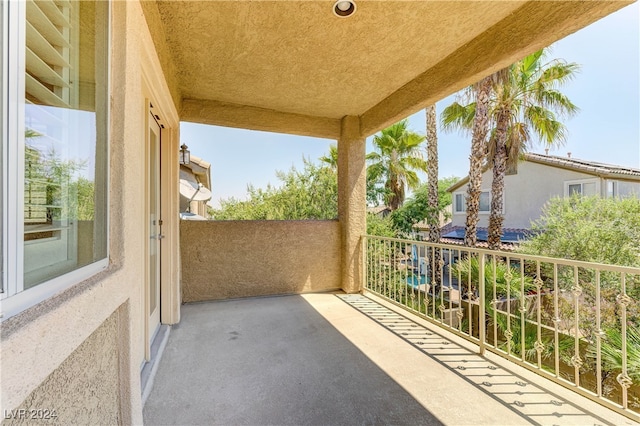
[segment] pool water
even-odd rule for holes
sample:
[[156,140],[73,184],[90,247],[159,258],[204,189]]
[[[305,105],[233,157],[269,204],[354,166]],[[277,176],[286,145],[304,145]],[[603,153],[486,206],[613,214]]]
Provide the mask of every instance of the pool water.
[[424,276],[423,276],[412,275],[407,277],[407,283],[415,287],[429,283],[429,281],[428,277]]

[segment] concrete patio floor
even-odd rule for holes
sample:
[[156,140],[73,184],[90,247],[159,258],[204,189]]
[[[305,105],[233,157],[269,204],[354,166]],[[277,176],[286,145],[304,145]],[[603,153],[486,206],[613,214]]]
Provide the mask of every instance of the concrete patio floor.
[[636,424],[629,419],[491,354],[481,358],[473,345],[423,320],[372,296],[336,294],[302,295],[235,300],[183,305],[181,323],[172,329],[144,410],[145,425],[356,425],[361,424],[400,425],[492,425],[547,424],[570,425]]

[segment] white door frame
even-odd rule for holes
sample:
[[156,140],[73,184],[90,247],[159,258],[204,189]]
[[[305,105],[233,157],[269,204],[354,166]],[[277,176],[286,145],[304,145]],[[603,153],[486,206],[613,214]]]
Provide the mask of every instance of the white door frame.
[[160,117],[156,112],[151,102],[149,102],[147,113],[146,150],[146,197],[146,219],[148,240],[146,258],[145,300],[145,358],[148,362],[151,357],[151,344],[160,324],[161,298],[160,286],[161,282],[162,224],[162,218],[161,199],[162,195],[161,174],[162,129],[159,121]]
[[[149,110],[152,104],[154,115],[158,115],[162,134],[162,141],[160,149],[160,173],[162,234],[166,237],[162,239],[160,285],[160,324],[176,324],[180,319],[181,292],[180,287],[179,230],[178,156],[180,143],[179,136],[179,117],[175,103],[153,49],[140,49],[141,72],[140,77],[142,99],[139,104],[140,134],[141,142],[145,145],[138,151],[144,157],[140,159],[141,176],[146,182],[147,176],[146,164],[147,160],[146,149],[150,117]],[[149,267],[147,261],[150,235],[147,224],[148,193],[146,183],[142,189],[144,211],[140,213],[139,222],[144,228],[144,257],[141,257],[146,265],[141,265],[144,275],[140,281],[138,318],[136,322],[140,325],[139,356],[142,363],[149,355],[149,345],[150,337],[147,324],[147,310],[146,287]]]

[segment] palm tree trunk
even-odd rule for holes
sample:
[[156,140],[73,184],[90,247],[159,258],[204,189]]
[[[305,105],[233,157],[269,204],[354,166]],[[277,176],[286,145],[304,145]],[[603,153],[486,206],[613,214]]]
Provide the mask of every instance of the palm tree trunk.
[[438,151],[437,128],[436,109],[434,104],[426,108],[426,129],[428,172],[428,203],[427,222],[429,226],[429,241],[438,243],[440,240],[440,230],[438,200],[439,202],[438,191]]
[[[436,108],[434,104],[426,108],[426,129],[428,172],[428,201],[427,222],[429,226],[429,241],[436,243],[440,242],[440,231],[438,185],[438,149]],[[439,249],[433,247],[432,264],[434,271],[434,288],[438,288],[441,283],[441,269],[440,262],[441,258]]]
[[386,187],[387,191],[387,205],[392,213],[400,207],[401,207],[404,200],[404,191],[403,184],[398,181],[397,177],[392,176],[387,183]]
[[479,208],[482,178],[482,166],[485,155],[485,140],[488,129],[489,113],[488,115],[489,98],[492,80],[492,76],[487,76],[476,85],[476,107],[474,120],[470,159],[469,178],[467,194],[466,222],[464,244],[470,247],[475,247],[477,242],[477,226],[479,214]]
[[507,158],[507,148],[506,143],[509,112],[503,108],[498,112],[495,135],[495,152],[493,160],[493,176],[491,196],[491,211],[489,220],[488,239],[488,245],[490,250],[499,250],[501,245],[501,239],[503,232],[502,228],[503,220],[503,202],[504,180],[506,174]]

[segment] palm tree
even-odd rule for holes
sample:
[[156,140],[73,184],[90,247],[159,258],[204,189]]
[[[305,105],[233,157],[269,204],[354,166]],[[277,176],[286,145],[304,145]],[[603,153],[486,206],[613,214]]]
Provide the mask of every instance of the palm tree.
[[437,128],[436,108],[435,104],[427,107],[425,111],[426,115],[427,164],[428,168],[428,201],[427,222],[429,226],[429,240],[432,242],[440,242],[439,205],[438,182],[438,151]]
[[[465,105],[455,102],[443,111],[442,120],[445,129],[458,129],[468,131],[473,127],[472,152],[470,160],[469,186],[467,200],[467,228],[465,232],[465,245],[475,245],[475,232],[480,193],[481,165],[485,157],[493,170],[491,197],[491,211],[489,225],[489,248],[499,250],[502,233],[504,178],[507,170],[515,167],[521,155],[533,142],[532,132],[549,147],[565,142],[566,128],[557,118],[556,113],[563,117],[575,114],[578,109],[558,88],[573,78],[579,69],[579,65],[556,59],[544,64],[545,54],[544,48],[528,56],[509,67],[497,72],[466,90],[467,95],[475,96],[475,101]],[[491,129],[488,143],[484,143],[486,133],[481,132],[486,122],[490,123]],[[481,99],[488,99],[487,109],[483,110]],[[482,111],[487,111],[486,120]]]
[[477,242],[477,225],[478,221],[481,190],[482,172],[486,149],[486,137],[489,125],[489,116],[488,112],[492,83],[497,76],[491,75],[474,84],[467,90],[466,94],[475,98],[475,101],[465,106],[455,102],[444,110],[442,114],[442,124],[446,131],[455,128],[463,130],[472,128],[472,137],[468,185],[466,203],[466,221],[464,243],[467,247],[475,247]]
[[325,155],[319,158],[319,160],[327,165],[333,170],[337,170],[338,164],[338,150],[336,145],[332,143],[329,147],[329,151],[328,155]]
[[406,187],[413,189],[417,188],[420,182],[417,171],[426,172],[427,163],[422,157],[420,147],[425,137],[407,129],[408,121],[405,119],[383,130],[379,134],[374,136],[373,144],[377,151],[369,153],[366,158],[369,162],[367,176],[375,182],[384,181],[385,195],[385,201],[392,212],[396,210],[404,203]]
[[[426,108],[426,129],[428,173],[428,204],[426,220],[429,226],[429,241],[437,243],[440,242],[439,198],[438,187],[438,151],[436,107],[434,103]],[[441,258],[439,249],[432,247],[432,266],[434,273],[434,285],[437,286],[441,283],[441,275],[440,262]]]
[[533,142],[533,134],[547,146],[561,145],[566,139],[566,127],[558,118],[573,116],[579,110],[567,97],[559,91],[559,87],[571,80],[579,70],[579,65],[575,63],[568,63],[560,59],[555,59],[545,63],[546,51],[542,49],[513,64],[508,70],[503,79],[499,79],[493,87],[492,114],[495,126],[488,143],[488,160],[493,169],[493,178],[491,194],[491,210],[489,222],[488,243],[490,249],[499,250],[502,233],[504,177],[508,168],[515,167],[521,155]]

